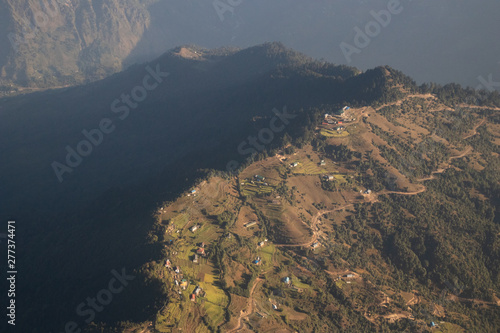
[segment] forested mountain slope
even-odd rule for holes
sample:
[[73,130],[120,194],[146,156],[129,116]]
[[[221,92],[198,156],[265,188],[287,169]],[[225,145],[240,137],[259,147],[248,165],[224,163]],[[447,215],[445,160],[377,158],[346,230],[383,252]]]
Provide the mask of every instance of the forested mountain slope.
[[[194,46],[174,48],[156,60],[87,85],[0,99],[0,141],[1,219],[16,219],[20,268],[19,299],[25,305],[19,312],[19,322],[30,332],[63,331],[66,324],[73,321],[82,328],[93,321],[107,323],[102,327],[124,327],[168,331],[172,328],[230,331],[250,320],[249,324],[299,330],[376,329],[390,325],[383,316],[409,317],[397,293],[418,290],[428,302],[457,276],[464,279],[459,298],[481,300],[484,309],[463,310],[461,299],[451,311],[459,318],[450,322],[466,328],[464,314],[479,328],[491,319],[498,288],[498,218],[498,94],[481,94],[455,86],[416,86],[410,78],[387,66],[367,71],[316,61],[274,42],[242,50],[228,49],[208,50]],[[116,272],[126,272],[135,278],[96,315],[82,315],[80,305],[107,285]],[[362,276],[368,290],[352,299],[337,275]],[[364,301],[372,293],[371,283],[385,292],[397,308],[369,309],[379,300]],[[164,266],[167,258],[184,271],[190,287],[179,294],[175,288],[175,276]],[[294,299],[279,281],[287,273],[302,293]],[[198,283],[207,293],[196,303],[186,300]],[[200,256],[199,266],[192,265],[192,257],[202,241],[206,245],[206,257]],[[273,314],[263,297],[273,299],[284,312]],[[267,314],[267,323],[254,321],[256,313]],[[265,250],[254,246],[267,238]],[[200,224],[199,233],[187,229]],[[256,226],[242,226],[256,220]],[[189,197],[185,191],[198,190]],[[499,326],[492,320],[490,329]]]
[[244,166],[236,176],[214,172],[173,202],[165,203],[155,212],[157,223],[150,241],[164,246],[161,256],[141,266],[149,280],[162,286],[163,296],[158,296],[158,313],[144,324],[124,324],[120,327],[135,327],[156,332],[170,332],[174,330],[237,332],[242,329],[255,332],[345,332],[414,332],[419,331],[495,332],[499,329],[500,293],[500,230],[498,212],[500,190],[498,145],[500,140],[499,108],[471,105],[449,108],[432,94],[412,94],[395,101],[350,109],[340,116],[322,118],[325,109],[311,111],[318,116],[301,137],[285,138],[280,147],[267,149]]

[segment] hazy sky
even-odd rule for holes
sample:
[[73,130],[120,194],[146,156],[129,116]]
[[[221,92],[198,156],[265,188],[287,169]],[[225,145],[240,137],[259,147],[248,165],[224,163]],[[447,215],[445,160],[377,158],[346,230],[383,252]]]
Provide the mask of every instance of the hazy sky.
[[288,46],[317,58],[322,58],[340,64],[348,64],[364,69],[387,64],[408,74],[420,83],[431,81],[442,83],[455,82],[476,87],[480,82],[477,77],[487,78],[491,73],[493,81],[500,81],[500,44],[497,39],[500,34],[500,0],[467,1],[463,0],[390,0],[386,1],[352,0],[163,0],[151,6],[152,25],[132,55],[130,61],[140,60],[159,54],[170,48],[183,44],[193,43],[208,47],[223,46],[234,46],[245,47],[269,41],[280,41]]

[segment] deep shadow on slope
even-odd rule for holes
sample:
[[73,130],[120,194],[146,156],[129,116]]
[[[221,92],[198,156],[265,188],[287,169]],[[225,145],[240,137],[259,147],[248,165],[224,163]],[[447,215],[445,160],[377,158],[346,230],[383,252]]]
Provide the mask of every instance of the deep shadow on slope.
[[[305,123],[310,121],[307,109],[347,102],[355,104],[361,101],[369,103],[380,98],[380,91],[374,88],[384,77],[381,68],[355,77],[355,69],[315,63],[276,44],[268,44],[228,56],[216,56],[202,62],[169,53],[148,64],[152,69],[157,67],[171,74],[123,121],[109,108],[114,99],[140,85],[146,73],[145,66],[135,66],[124,72],[90,85],[0,100],[0,148],[5,162],[0,167],[3,189],[0,200],[2,219],[16,219],[22,275],[19,281],[19,301],[27,305],[19,311],[20,321],[27,331],[61,329],[66,321],[84,319],[75,315],[76,306],[106,286],[112,269],[131,271],[143,263],[156,258],[160,250],[145,244],[152,221],[151,214],[159,201],[171,199],[190,186],[200,174],[196,170],[212,168],[223,170],[230,159],[242,161],[247,157],[238,154],[237,145],[269,124],[273,107],[281,110],[284,106],[300,115],[285,130],[293,136],[301,135]],[[158,286],[137,282],[117,297],[95,320],[146,320],[153,309],[150,305]],[[80,131],[96,128],[103,117],[111,119],[117,130],[105,136],[102,143],[59,183],[51,167],[53,160],[64,162],[66,144],[74,148],[83,137]]]

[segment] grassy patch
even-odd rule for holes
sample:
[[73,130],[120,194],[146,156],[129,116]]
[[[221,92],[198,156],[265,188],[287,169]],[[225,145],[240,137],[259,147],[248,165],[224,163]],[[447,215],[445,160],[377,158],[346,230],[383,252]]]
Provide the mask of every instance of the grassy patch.
[[[222,289],[220,289],[211,283],[205,282],[201,282],[200,287],[206,292],[204,306],[208,316],[214,325],[216,326],[224,322],[225,318],[225,309],[228,305],[229,300],[227,296]],[[207,277],[208,273],[204,276]]]
[[293,285],[294,285],[299,288],[305,289],[309,289],[311,286],[302,282],[296,277],[292,277],[292,281]]
[[275,250],[275,245],[269,243],[261,249],[259,254],[264,264],[263,268],[267,268],[272,266],[273,264],[273,257]]
[[184,213],[178,215],[171,220],[171,223],[176,226],[177,229],[183,229],[189,221],[189,219],[188,214]]
[[340,183],[346,183],[347,181],[346,179],[347,175],[337,174],[332,175],[334,176],[335,180],[336,181]]
[[311,175],[322,174],[327,172],[327,170],[316,163],[310,160],[305,160],[300,162],[297,166],[293,168],[293,173],[296,174],[306,174]]
[[193,233],[189,230],[189,235],[191,239],[190,241],[194,244],[200,243],[202,242],[209,243],[217,238],[219,233],[219,228],[210,223],[204,223],[201,228],[197,230]]
[[211,274],[205,274],[204,276],[204,280],[203,282],[212,284],[214,282],[215,278],[215,276]]
[[336,284],[338,288],[342,289],[343,287],[346,283],[342,280],[338,279],[340,280],[338,280],[334,283]]
[[439,329],[435,332],[449,333],[453,332],[454,333],[458,333],[465,332],[465,330],[461,327],[457,325],[450,323],[440,323],[439,325]]
[[334,137],[336,138],[345,137],[349,136],[349,132],[346,130],[345,130],[341,132],[340,133],[335,130],[323,129],[321,129],[320,133],[322,136],[329,137]]
[[254,196],[259,194],[262,195],[273,193],[274,187],[270,185],[265,185],[265,183],[263,182],[256,182],[252,183],[248,181],[244,181],[244,185],[241,185],[241,192],[243,196]]
[[172,326],[175,327],[179,324],[180,318],[182,318],[182,311],[177,303],[172,302],[168,304],[164,310],[157,314],[156,323],[155,327],[158,331],[163,332],[167,332],[167,329],[171,329]]

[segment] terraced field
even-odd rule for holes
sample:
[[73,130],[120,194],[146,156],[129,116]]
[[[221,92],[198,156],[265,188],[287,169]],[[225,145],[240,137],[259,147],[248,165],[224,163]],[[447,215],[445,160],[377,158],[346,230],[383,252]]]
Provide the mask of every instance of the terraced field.
[[268,243],[259,251],[259,255],[262,259],[263,263],[262,269],[265,270],[272,267],[273,265],[273,256],[275,251],[275,247],[272,243]]
[[321,135],[327,137],[332,137],[337,138],[346,137],[350,135],[348,131],[346,130],[345,130],[341,132],[340,133],[335,130],[325,129],[321,129],[320,132]]
[[[331,275],[337,290],[350,299],[356,300],[354,309],[370,323],[383,322],[387,325],[409,317],[408,307],[414,291],[401,292],[404,308],[396,302],[382,302],[377,295],[378,290],[386,285],[375,286],[374,281],[385,281],[387,264],[380,259],[381,251],[372,246],[361,250],[355,248],[379,232],[358,222],[362,212],[366,213],[382,194],[416,196],[427,188],[420,184],[416,191],[411,188],[399,191],[376,190],[370,195],[360,195],[358,190],[368,188],[358,170],[326,150],[314,150],[310,145],[280,157],[272,156],[254,163],[239,175],[239,193],[234,179],[228,180],[216,178],[199,185],[196,196],[185,196],[164,209],[160,221],[168,220],[182,230],[174,241],[167,246],[172,264],[180,267],[184,276],[174,276],[178,280],[186,277],[190,284],[187,290],[181,291],[171,277],[164,279],[174,295],[169,306],[170,315],[158,315],[155,328],[158,332],[171,332],[173,327],[192,332],[214,331],[227,332],[244,332],[252,330],[263,332],[315,332],[307,330],[315,320],[310,311],[319,302],[318,291],[325,289],[325,274]],[[376,149],[369,144],[378,137],[369,131],[370,121],[365,121],[344,136],[351,136],[346,140],[332,138],[324,141],[330,145],[344,144],[362,153],[361,157],[353,156],[354,163]],[[451,160],[464,157],[472,151],[472,146],[460,153],[454,152],[446,167],[442,165],[427,178],[418,179],[419,183],[434,179],[452,165]],[[365,255],[370,257],[369,266],[352,270],[360,276],[355,279],[335,279],[350,272]],[[194,252],[202,241],[206,244],[207,257],[200,257],[198,263],[192,263]],[[445,332],[460,331],[460,327],[445,322],[444,317],[435,330]],[[235,217],[224,226],[217,222],[217,215],[231,212]],[[193,302],[188,299],[197,285],[204,290]],[[198,223],[203,226],[193,234],[187,228]],[[410,319],[418,325],[430,325],[421,319]],[[339,303],[328,310],[339,314]],[[360,255],[353,259],[349,257],[351,251],[358,251]],[[290,276],[291,284],[285,284],[282,279]],[[380,126],[388,122],[374,117]],[[321,246],[313,250],[314,242],[319,242]],[[327,183],[324,175],[333,176]],[[372,168],[364,176],[374,174]],[[263,247],[257,245],[268,238]],[[316,331],[332,331],[318,327]],[[261,261],[254,265],[254,260],[259,257]],[[257,224],[246,227],[251,221]],[[324,300],[328,308],[330,300]],[[386,303],[392,306],[388,311]]]
[[176,225],[174,226],[178,229],[182,229],[186,226],[189,221],[189,217],[188,214],[184,213],[182,213],[178,215],[171,220],[171,224]]
[[299,161],[297,166],[293,168],[293,172],[294,174],[298,174],[313,175],[326,173],[328,171],[317,163],[316,163],[312,161],[307,159],[308,160]]
[[225,310],[229,303],[229,299],[222,289],[216,286],[213,282],[200,282],[199,285],[205,292],[205,294],[203,306],[208,316],[214,325],[215,326],[222,324],[225,320]]
[[244,196],[250,196],[263,195],[268,194],[273,192],[274,188],[273,186],[269,185],[264,185],[267,183],[263,182],[256,182],[252,183],[248,181],[244,181],[244,185],[241,185],[241,194]]

